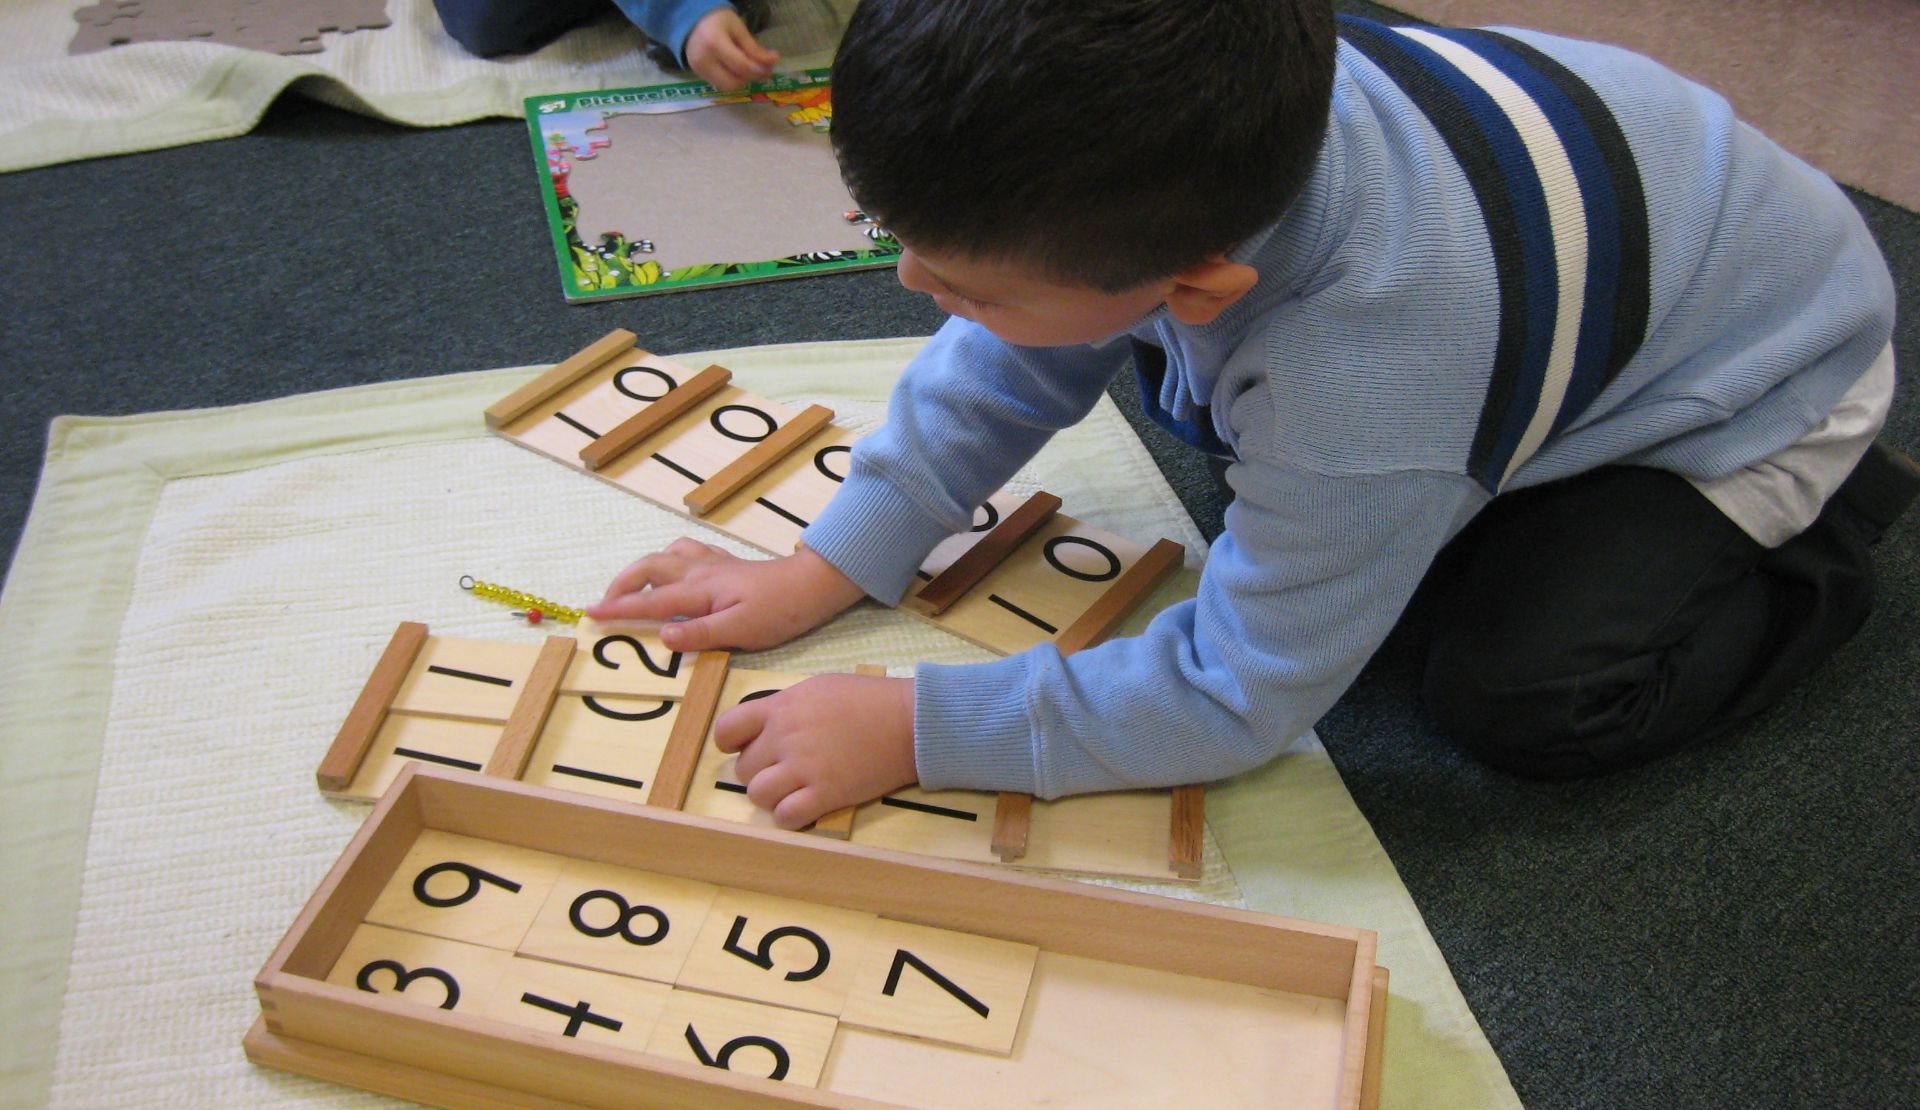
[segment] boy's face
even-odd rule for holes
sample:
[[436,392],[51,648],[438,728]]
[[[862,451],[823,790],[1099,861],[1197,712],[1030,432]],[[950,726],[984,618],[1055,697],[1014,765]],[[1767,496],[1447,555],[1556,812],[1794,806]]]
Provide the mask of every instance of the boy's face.
[[905,247],[898,262],[898,279],[905,288],[929,295],[943,311],[976,322],[1007,343],[1025,346],[1064,346],[1088,343],[1117,335],[1161,305],[1172,283],[1153,283],[1115,294],[1036,277],[1011,263],[976,260],[956,255],[931,254]]

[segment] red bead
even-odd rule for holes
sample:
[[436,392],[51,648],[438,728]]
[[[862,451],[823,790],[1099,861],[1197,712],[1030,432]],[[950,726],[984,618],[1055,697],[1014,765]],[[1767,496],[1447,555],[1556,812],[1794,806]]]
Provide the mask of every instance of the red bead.
[[544,615],[540,609],[529,609],[526,614],[527,621],[531,624],[538,624],[544,619]]

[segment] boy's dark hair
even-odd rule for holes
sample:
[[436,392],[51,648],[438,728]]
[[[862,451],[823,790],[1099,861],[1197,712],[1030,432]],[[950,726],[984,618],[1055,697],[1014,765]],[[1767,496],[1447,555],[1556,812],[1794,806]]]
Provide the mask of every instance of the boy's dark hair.
[[834,65],[832,139],[849,192],[868,213],[914,248],[1029,266],[1049,279],[1115,292],[1168,276],[1238,244],[1279,218],[1308,179],[1324,136],[1331,91],[1335,34],[1330,0],[863,0],[852,16]]

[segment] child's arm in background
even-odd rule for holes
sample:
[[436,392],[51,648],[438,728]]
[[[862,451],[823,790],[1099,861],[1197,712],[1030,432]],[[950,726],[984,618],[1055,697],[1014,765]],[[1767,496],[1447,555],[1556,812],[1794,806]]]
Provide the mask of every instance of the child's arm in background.
[[694,26],[681,52],[689,67],[699,76],[722,91],[731,91],[749,83],[769,79],[780,57],[778,53],[761,45],[732,6],[728,5],[711,10]]
[[622,12],[654,41],[666,47],[699,76],[724,92],[748,83],[769,78],[780,55],[761,46],[729,0],[615,0]]

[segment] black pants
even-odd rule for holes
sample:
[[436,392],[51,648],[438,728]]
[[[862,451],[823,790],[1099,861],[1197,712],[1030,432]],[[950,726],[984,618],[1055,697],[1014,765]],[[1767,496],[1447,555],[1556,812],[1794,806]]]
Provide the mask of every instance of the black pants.
[[[612,0],[433,0],[445,29],[466,51],[485,58],[536,51],[568,31],[591,20],[612,15],[616,10]],[[735,4],[749,28],[757,34],[766,25],[767,0],[736,0]],[[672,50],[661,46],[655,60],[669,69],[680,65]]]
[[1874,590],[1868,547],[1914,496],[1913,464],[1876,446],[1809,529],[1775,549],[1762,548],[1681,477],[1648,468],[1614,467],[1498,497],[1438,558],[1421,593],[1431,621],[1423,697],[1441,729],[1486,763],[1526,777],[1560,779],[1587,776],[1639,764],[1713,737],[1773,704],[1851,636],[1870,613]]
[[567,31],[590,20],[612,14],[615,10],[611,0],[547,0],[538,3],[527,0],[434,0],[444,28],[463,48],[482,58],[536,51]]

